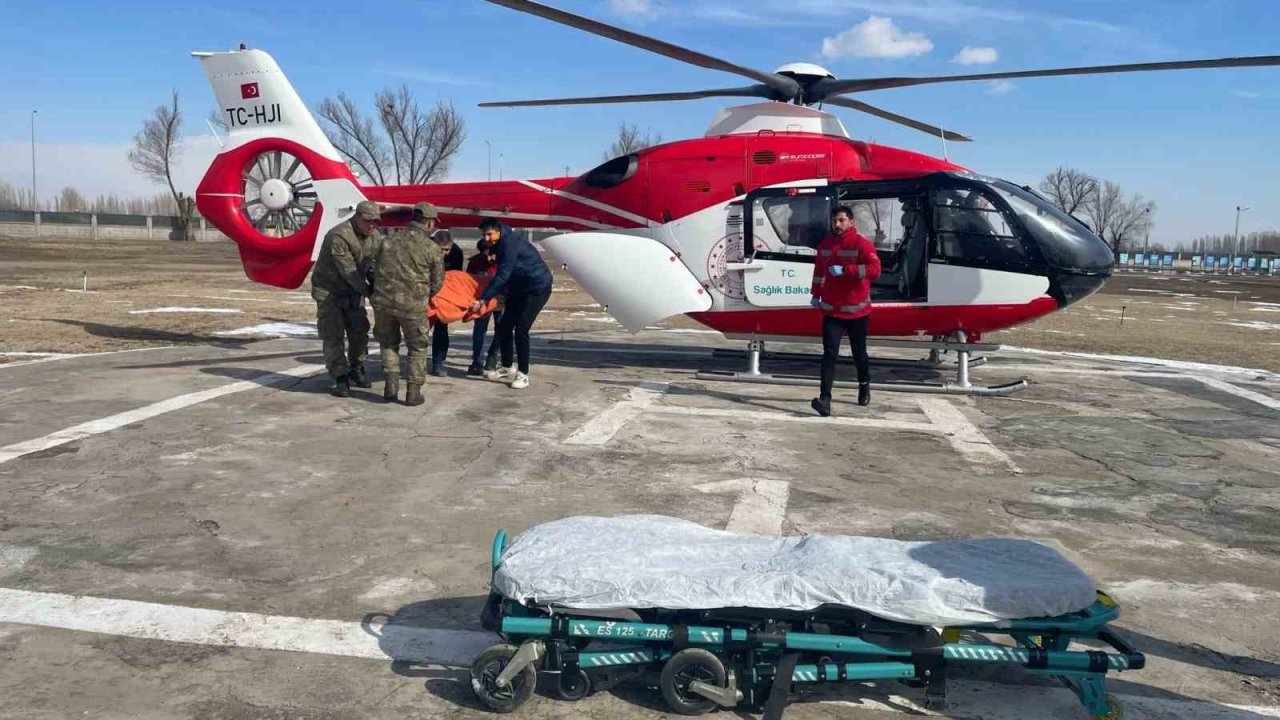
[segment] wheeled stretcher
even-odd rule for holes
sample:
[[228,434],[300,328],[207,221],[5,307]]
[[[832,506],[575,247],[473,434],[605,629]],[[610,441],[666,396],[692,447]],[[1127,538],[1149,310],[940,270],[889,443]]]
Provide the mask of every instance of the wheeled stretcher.
[[[780,718],[795,685],[892,679],[924,689],[926,707],[944,706],[948,668],[960,664],[996,664],[1061,678],[1076,694],[1092,718],[1117,718],[1118,706],[1106,695],[1106,673],[1143,668],[1146,659],[1106,627],[1120,609],[1108,595],[1093,588],[1083,607],[1047,617],[1001,618],[978,622],[932,623],[951,615],[966,619],[1044,602],[1019,584],[1039,582],[1041,574],[1062,574],[1065,594],[1078,604],[1085,575],[1047,547],[1027,541],[1005,541],[993,546],[957,541],[910,543],[862,538],[757,538],[713,531],[669,518],[635,516],[619,518],[571,518],[530,529],[509,549],[505,531],[498,531],[492,550],[492,588],[481,623],[504,640],[481,653],[471,667],[472,689],[483,704],[498,712],[513,712],[533,694],[539,672],[554,675],[555,693],[564,700],[577,700],[629,677],[641,676],[655,682],[672,711],[690,716],[737,706],[762,711],[766,720]],[[854,604],[819,602],[830,590],[823,579],[832,572],[832,550],[845,551],[849,546],[850,540],[894,569],[871,580],[849,576],[849,585],[861,588]],[[744,554],[731,589],[748,596],[762,585],[775,584],[775,607],[704,607],[722,591],[717,558],[730,549]],[[620,567],[598,565],[592,560],[626,548],[616,537],[638,535],[648,547],[633,564],[619,557]],[[964,577],[944,576],[932,567],[897,566],[893,557],[900,548],[925,565],[938,558],[960,559]],[[886,618],[859,605],[875,608],[887,596],[917,607],[925,622]],[[1023,574],[999,585],[983,575],[983,562],[1005,571],[1021,562]],[[710,550],[707,566],[671,570],[672,557],[696,557],[701,543]],[[578,584],[588,588],[587,596],[562,597]],[[673,603],[677,608],[642,601],[650,595]]]

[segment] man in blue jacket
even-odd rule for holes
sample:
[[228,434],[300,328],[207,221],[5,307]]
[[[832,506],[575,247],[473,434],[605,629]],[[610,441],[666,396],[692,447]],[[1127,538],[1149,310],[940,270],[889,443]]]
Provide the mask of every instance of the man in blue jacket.
[[[479,299],[471,307],[476,312],[493,297],[507,295],[506,308],[494,332],[500,347],[502,367],[484,373],[487,379],[509,383],[513,389],[523,389],[529,386],[530,330],[537,316],[550,298],[552,287],[552,274],[538,252],[529,241],[495,219],[487,218],[479,226],[484,239],[496,250],[496,273]],[[513,343],[518,369],[512,368]]]

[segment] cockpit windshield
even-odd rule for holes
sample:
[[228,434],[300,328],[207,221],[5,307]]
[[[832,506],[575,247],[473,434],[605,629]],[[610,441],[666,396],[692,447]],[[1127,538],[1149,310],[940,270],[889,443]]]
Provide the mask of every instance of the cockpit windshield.
[[1036,242],[1044,259],[1055,269],[1088,274],[1110,274],[1114,261],[1111,249],[1097,236],[1076,219],[1059,210],[1044,198],[1006,181],[987,181],[1012,208]]

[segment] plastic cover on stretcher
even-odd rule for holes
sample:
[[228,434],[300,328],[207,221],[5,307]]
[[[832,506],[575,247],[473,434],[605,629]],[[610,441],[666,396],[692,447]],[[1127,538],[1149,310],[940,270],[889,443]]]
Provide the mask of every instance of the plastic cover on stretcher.
[[764,537],[713,530],[689,521],[659,515],[628,515],[611,517],[576,516],[539,525],[524,532],[503,552],[492,586],[505,597],[544,606],[588,610],[664,608],[677,609],[755,608],[807,611],[829,603],[856,608],[885,619],[912,624],[940,626],[999,623],[1006,620],[1055,616],[1082,610],[1095,601],[1095,584],[1081,569],[1046,544],[1024,539],[994,538],[911,542],[871,537],[833,536]]

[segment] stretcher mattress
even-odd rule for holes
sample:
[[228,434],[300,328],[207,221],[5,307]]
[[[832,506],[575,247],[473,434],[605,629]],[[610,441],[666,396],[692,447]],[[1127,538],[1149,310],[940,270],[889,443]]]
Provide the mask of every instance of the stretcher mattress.
[[494,589],[510,599],[542,605],[588,610],[633,608],[706,609],[738,607],[810,611],[826,603],[854,607],[892,621],[933,626],[998,623],[1003,620],[1054,616],[1087,608],[1095,600],[1095,584],[1083,571],[1052,548],[1031,540],[999,538],[909,542],[870,537],[833,536],[765,537],[720,531],[675,518],[653,515],[630,515],[610,517],[571,517],[533,527],[519,536],[503,553],[493,580]]

